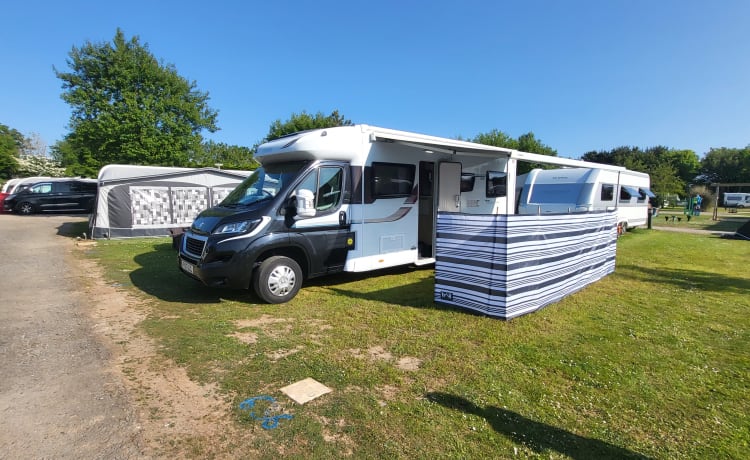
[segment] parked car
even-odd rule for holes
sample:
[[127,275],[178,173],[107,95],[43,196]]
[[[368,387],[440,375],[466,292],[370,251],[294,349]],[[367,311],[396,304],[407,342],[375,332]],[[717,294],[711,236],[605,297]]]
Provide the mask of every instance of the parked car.
[[21,214],[29,214],[47,212],[92,212],[97,190],[97,181],[93,179],[47,179],[33,184],[24,189],[6,197],[3,203],[3,207],[6,212],[13,212]]

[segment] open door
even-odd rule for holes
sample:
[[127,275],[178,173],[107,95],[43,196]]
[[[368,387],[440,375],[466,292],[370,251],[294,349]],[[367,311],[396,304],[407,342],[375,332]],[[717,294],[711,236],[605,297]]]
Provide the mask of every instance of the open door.
[[452,162],[444,162],[439,164],[438,193],[438,211],[455,212],[460,212],[460,194],[461,164]]
[[434,174],[435,162],[420,161],[419,166],[419,186],[418,251],[418,259],[426,262],[424,263],[431,263],[434,257],[433,253],[435,232],[435,187],[436,183]]

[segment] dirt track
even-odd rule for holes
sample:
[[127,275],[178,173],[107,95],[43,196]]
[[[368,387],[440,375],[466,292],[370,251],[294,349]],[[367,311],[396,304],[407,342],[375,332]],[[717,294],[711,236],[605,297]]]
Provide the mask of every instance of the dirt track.
[[[200,385],[189,379],[185,370],[164,358],[151,340],[137,326],[151,312],[142,300],[106,282],[99,266],[82,254],[96,243],[89,241],[76,242],[70,233],[71,224],[87,220],[85,216],[21,216],[0,214],[0,235],[4,238],[0,248],[0,398],[0,458],[113,459],[236,457],[232,450],[258,435],[235,427],[230,406],[212,385]],[[244,446],[240,456],[253,456]]]
[[140,458],[144,456],[137,417],[129,401],[128,391],[110,365],[110,351],[94,334],[86,309],[89,301],[81,288],[83,274],[71,269],[71,253],[74,249],[73,239],[56,235],[62,224],[86,219],[79,216],[20,216],[0,214],[0,233],[4,241],[0,248],[0,293],[0,376],[0,458]]

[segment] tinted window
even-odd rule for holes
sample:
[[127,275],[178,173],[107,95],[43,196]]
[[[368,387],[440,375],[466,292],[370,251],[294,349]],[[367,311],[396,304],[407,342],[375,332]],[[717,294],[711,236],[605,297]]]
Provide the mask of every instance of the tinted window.
[[85,182],[70,182],[70,190],[74,192],[85,193],[96,193],[97,187],[95,183]]
[[53,185],[53,190],[57,193],[67,193],[71,191],[71,182],[55,182]]
[[601,193],[600,200],[603,201],[613,201],[614,199],[614,194],[615,186],[612,184],[602,184],[601,189]]
[[30,192],[34,194],[39,194],[50,193],[52,190],[52,184],[50,183],[39,183],[41,184],[36,184],[30,188]]
[[373,196],[376,198],[387,198],[409,196],[412,190],[414,182],[416,169],[415,165],[388,163],[373,163],[372,167],[373,175],[372,182]]
[[486,195],[488,198],[495,197],[502,197],[506,196],[507,182],[507,176],[505,172],[487,171],[486,178]]
[[475,175],[470,173],[461,173],[461,179],[460,192],[469,192],[473,191],[475,183]]
[[535,184],[531,190],[528,200],[531,203],[577,203],[581,190],[580,185],[567,183],[565,184]]

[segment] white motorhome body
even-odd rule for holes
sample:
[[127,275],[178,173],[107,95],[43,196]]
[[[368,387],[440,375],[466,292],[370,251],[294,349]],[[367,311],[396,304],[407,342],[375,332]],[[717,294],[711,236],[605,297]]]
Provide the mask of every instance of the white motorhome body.
[[548,170],[535,169],[524,175],[518,176],[516,185],[519,195],[518,214],[535,215],[617,210],[619,224],[624,229],[645,225],[648,217],[648,199],[655,196],[649,189],[649,178],[647,174],[621,169],[564,168]]
[[219,205],[199,215],[186,233],[180,253],[181,270],[208,285],[247,288],[251,286],[268,302],[285,302],[295,295],[302,277],[308,278],[341,271],[360,272],[408,264],[429,264],[435,262],[436,222],[438,212],[484,215],[516,215],[516,166],[518,161],[621,172],[625,168],[524,152],[474,143],[364,125],[356,125],[301,132],[268,142],[258,147],[255,158],[262,166]]
[[750,193],[730,193],[724,193],[724,206],[730,208],[728,207],[732,207],[743,208],[750,207]]

